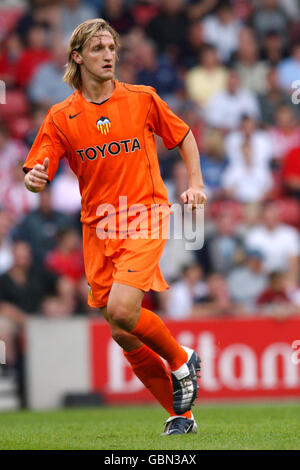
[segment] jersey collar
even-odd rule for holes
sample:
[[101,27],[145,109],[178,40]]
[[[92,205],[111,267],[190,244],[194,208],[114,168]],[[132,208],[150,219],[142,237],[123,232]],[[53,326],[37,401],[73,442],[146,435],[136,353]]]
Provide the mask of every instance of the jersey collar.
[[80,99],[86,106],[91,107],[98,107],[105,103],[110,101],[115,98],[118,94],[120,90],[120,83],[115,78],[114,83],[115,87],[110,97],[102,102],[100,103],[92,102],[88,101],[83,97],[82,93],[78,90],[77,89],[77,93]]

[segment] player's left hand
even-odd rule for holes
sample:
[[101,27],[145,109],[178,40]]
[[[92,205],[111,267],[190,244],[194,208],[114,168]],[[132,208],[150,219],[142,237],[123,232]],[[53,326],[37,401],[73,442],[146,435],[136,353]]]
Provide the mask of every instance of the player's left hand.
[[188,209],[192,210],[197,209],[198,206],[202,204],[206,204],[207,198],[206,196],[203,188],[198,188],[190,187],[179,196],[181,200],[184,204],[188,204]]

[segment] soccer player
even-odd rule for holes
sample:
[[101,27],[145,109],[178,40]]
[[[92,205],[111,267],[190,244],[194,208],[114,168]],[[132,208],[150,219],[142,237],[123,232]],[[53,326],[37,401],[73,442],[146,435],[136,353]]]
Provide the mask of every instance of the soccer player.
[[[144,292],[151,290],[162,291],[168,287],[159,268],[159,260],[167,238],[156,234],[168,223],[169,207],[167,191],[161,178],[153,133],[161,136],[167,148],[178,147],[188,169],[190,186],[181,196],[182,202],[193,208],[206,202],[197,146],[192,133],[188,126],[172,112],[151,87],[119,83],[114,77],[119,41],[117,33],[105,20],[99,18],[84,22],[75,29],[71,37],[64,81],[76,90],[64,101],[51,107],[37,136],[24,165],[26,187],[33,192],[42,191],[55,175],[61,158],[67,158],[71,168],[78,178],[82,200],[81,219],[83,227],[83,242],[85,267],[89,288],[88,304],[99,309],[110,325],[112,337],[121,347],[134,372],[170,415],[166,423],[164,434],[183,434],[197,431],[197,426],[190,409],[197,396],[197,372],[200,368],[200,360],[196,352],[186,347],[179,345],[161,319],[154,313],[141,307]],[[153,207],[167,207],[154,231],[154,236],[138,238],[130,235],[129,227],[124,237],[123,225],[111,233],[110,227],[103,230],[101,223],[107,218],[113,221],[113,209],[120,220],[124,218],[124,209],[120,205],[120,196],[125,197],[128,209],[125,213],[129,223],[133,221],[131,208],[143,206],[146,220]],[[161,358],[165,359],[170,366],[170,373]]]

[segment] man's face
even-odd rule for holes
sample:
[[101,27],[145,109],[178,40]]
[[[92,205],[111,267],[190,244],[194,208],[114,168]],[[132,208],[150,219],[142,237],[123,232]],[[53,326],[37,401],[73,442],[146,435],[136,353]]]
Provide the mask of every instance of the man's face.
[[277,227],[279,225],[280,221],[280,215],[278,209],[275,205],[270,204],[264,209],[263,216],[263,221],[265,225],[268,229],[273,229]]
[[116,58],[116,47],[112,35],[107,31],[100,32],[93,36],[84,47],[80,55],[77,51],[73,51],[73,57],[76,62],[81,65],[81,70],[85,75],[95,79],[97,81],[103,82],[114,78]]
[[227,83],[227,88],[229,93],[231,94],[235,94],[237,91],[239,87],[239,78],[236,72],[234,71],[232,71],[229,75]]
[[17,241],[13,246],[14,265],[15,267],[24,268],[28,268],[30,267],[32,262],[31,251],[30,246],[25,242],[21,241]]

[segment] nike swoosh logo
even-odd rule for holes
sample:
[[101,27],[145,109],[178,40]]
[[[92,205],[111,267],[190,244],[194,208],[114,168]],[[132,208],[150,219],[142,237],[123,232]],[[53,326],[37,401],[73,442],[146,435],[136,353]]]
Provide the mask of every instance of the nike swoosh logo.
[[69,115],[69,119],[73,119],[74,118],[80,114],[82,113],[80,112],[74,115]]
[[128,269],[128,272],[134,272],[132,273],[136,272],[140,272],[138,271]]

